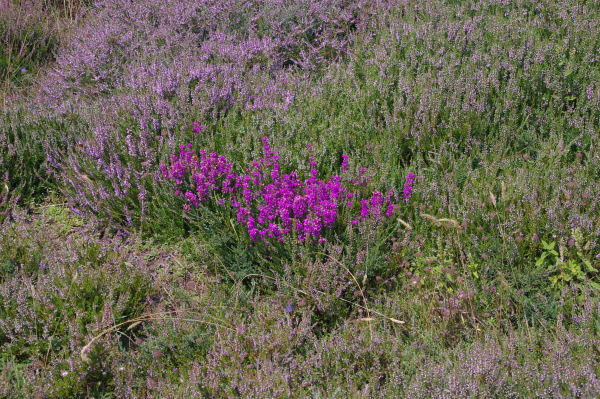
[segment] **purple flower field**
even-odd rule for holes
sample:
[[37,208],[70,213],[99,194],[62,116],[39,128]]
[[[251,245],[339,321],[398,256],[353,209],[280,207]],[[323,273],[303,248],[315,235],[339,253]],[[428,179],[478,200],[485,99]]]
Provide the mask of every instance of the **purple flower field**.
[[600,4],[597,0],[137,0],[0,0],[0,398],[397,398],[596,398],[600,389]]

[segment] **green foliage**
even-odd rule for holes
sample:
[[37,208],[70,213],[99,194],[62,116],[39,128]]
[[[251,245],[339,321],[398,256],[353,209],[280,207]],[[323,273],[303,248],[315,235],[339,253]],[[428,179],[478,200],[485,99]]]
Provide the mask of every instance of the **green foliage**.
[[[0,306],[0,318],[3,324],[0,340],[4,360],[11,359],[26,364],[40,357],[64,364],[64,369],[58,369],[58,373],[69,370],[65,362],[71,357],[78,356],[74,342],[81,344],[81,339],[98,334],[98,325],[103,326],[119,323],[141,315],[145,309],[147,298],[153,294],[153,289],[145,276],[123,264],[115,265],[114,252],[102,250],[97,243],[91,243],[79,249],[78,260],[64,266],[48,265],[40,262],[41,251],[31,247],[26,239],[20,246],[11,248],[8,253],[0,253],[4,269],[2,279],[3,285],[11,282],[22,290],[18,298],[4,299]],[[105,341],[92,347],[89,364],[80,364],[77,371],[64,372],[66,377],[56,380],[55,397],[88,397],[107,390],[112,380],[111,374],[106,372],[106,347],[115,344]],[[122,337],[117,341],[125,348],[130,346],[125,330],[126,326],[116,332]],[[11,268],[12,275],[5,275],[7,266]],[[111,264],[117,267],[113,271],[106,268]],[[7,249],[6,243],[1,243],[0,247]]]
[[56,399],[68,397],[70,398],[83,399],[87,398],[106,399],[114,397],[113,393],[114,387],[114,376],[112,371],[109,366],[113,354],[101,345],[97,345],[88,353],[89,363],[79,365],[75,370],[70,371],[67,363],[56,369],[60,372],[61,377],[56,378],[50,398]]
[[14,392],[21,392],[26,384],[26,377],[23,372],[27,365],[26,363],[22,363],[18,362],[14,356],[12,357],[2,354],[4,355],[0,355],[0,380],[10,384]]
[[18,243],[14,241],[14,237],[4,236],[2,239],[2,247],[4,250],[0,252],[0,282],[17,272],[23,273],[28,276],[35,276],[38,272],[42,264],[42,249],[40,246],[32,247],[26,243]]
[[50,10],[40,2],[33,2],[17,0],[7,0],[3,6],[3,12],[0,16],[0,89],[7,85],[21,87],[31,82],[32,73],[42,64],[52,59],[54,50],[58,42],[57,30]]
[[33,115],[27,110],[0,112],[0,223],[10,213],[10,209],[17,204],[25,204],[30,205],[41,200],[48,194],[50,189],[56,188],[50,164],[58,160],[47,159],[48,150],[64,148],[82,131],[82,126],[78,125],[76,121],[54,116]]
[[5,94],[8,98],[11,93],[25,90],[35,84],[38,70],[53,61],[55,52],[63,35],[80,14],[84,8],[91,5],[92,0],[2,0],[0,18],[0,100],[4,100]]
[[587,260],[580,249],[573,252],[565,253],[566,249],[563,245],[559,245],[559,251],[555,248],[557,243],[553,241],[549,242],[542,240],[541,245],[542,252],[536,262],[536,266],[545,266],[549,275],[547,279],[551,282],[550,288],[561,290],[567,285],[572,283],[578,286],[588,284],[596,290],[600,290],[600,284],[590,279],[598,275],[598,271],[588,259]]

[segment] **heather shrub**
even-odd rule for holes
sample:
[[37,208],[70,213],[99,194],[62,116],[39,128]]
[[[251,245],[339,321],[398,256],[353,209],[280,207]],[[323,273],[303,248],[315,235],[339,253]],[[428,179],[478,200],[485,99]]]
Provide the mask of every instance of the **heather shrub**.
[[21,86],[32,77],[31,73],[41,64],[51,58],[58,41],[57,36],[57,30],[48,5],[45,1],[27,0],[1,0],[0,6],[0,81],[2,92],[12,85]]
[[[90,132],[66,153],[54,152],[52,158],[68,160],[56,165],[66,192],[82,208],[136,227],[144,219],[157,218],[146,207],[157,190],[146,174],[154,169],[166,150],[190,132],[191,118],[216,123],[233,111],[250,113],[267,108],[288,109],[294,97],[293,86],[309,71],[340,58],[346,53],[351,33],[366,25],[370,6],[343,2],[300,2],[262,7],[249,3],[245,6],[238,2],[213,4],[188,2],[129,4],[125,7],[119,1],[101,3],[87,25],[76,31],[57,55],[56,71],[50,71],[40,86],[40,104],[64,112],[74,109],[90,126]],[[101,202],[114,209],[105,213],[96,205]],[[125,13],[118,21],[113,18],[114,12]],[[82,175],[92,179],[92,186]]]
[[27,204],[38,201],[52,188],[56,187],[50,169],[51,159],[47,157],[49,148],[57,149],[65,148],[69,145],[70,137],[78,132],[78,125],[69,121],[49,115],[41,115],[35,116],[24,110],[10,112],[1,112],[0,117],[0,181],[2,185],[0,196],[0,222],[8,215],[16,203]]
[[27,93],[28,88],[35,85],[39,70],[50,64],[54,59],[54,55],[60,40],[79,19],[90,4],[89,0],[1,0],[0,5],[0,98],[2,108],[10,108],[13,102],[19,102],[22,98],[22,93]]
[[[88,362],[81,360],[79,350],[103,328],[140,315],[145,310],[148,298],[154,293],[147,277],[125,260],[123,254],[116,253],[117,243],[103,242],[84,236],[78,241],[73,239],[73,232],[66,239],[60,236],[66,233],[48,227],[49,216],[42,216],[44,222],[27,228],[4,225],[0,245],[1,272],[0,285],[0,340],[2,362],[23,365],[22,373],[38,368],[38,373],[31,382],[46,390],[50,397],[94,395],[110,391],[113,377],[106,369],[106,363],[110,363],[109,348],[126,347],[130,342],[122,336],[104,337],[91,347]],[[80,233],[85,232],[74,221],[64,220]],[[56,242],[48,244],[48,238],[60,238],[64,241],[57,247]],[[54,370],[48,374],[47,368]],[[39,372],[41,366],[45,371]]]
[[[330,242],[347,247],[347,251],[360,258],[365,257],[372,263],[380,247],[387,244],[385,234],[379,232],[389,230],[390,220],[398,206],[393,192],[374,191],[364,167],[356,174],[351,174],[349,156],[342,154],[341,173],[322,180],[310,144],[307,149],[309,173],[305,176],[295,170],[285,174],[286,165],[279,163],[279,157],[270,146],[268,137],[262,139],[262,158],[250,162],[244,173],[237,172],[231,162],[223,156],[201,150],[197,153],[192,150],[192,144],[181,145],[179,155],[171,155],[171,162],[160,167],[165,178],[174,185],[174,193],[191,224],[199,223],[198,229],[208,242],[218,228],[225,240],[214,247],[232,273],[253,273],[270,269],[281,274],[283,264],[292,256],[311,256],[322,251],[325,243]],[[414,182],[414,175],[410,174],[403,194],[405,203],[409,201]],[[254,270],[247,267],[247,262],[261,263],[260,269]],[[218,225],[207,221],[207,215],[216,216]],[[361,235],[360,239],[349,242],[355,235]],[[195,130],[201,130],[199,125],[195,124]],[[364,234],[368,228],[373,234]],[[246,264],[242,263],[237,257],[242,257]]]
[[[289,264],[282,276],[274,280],[275,289],[266,294],[240,284],[228,285],[208,268],[174,258],[154,270],[144,264],[158,256],[154,251],[143,258],[131,257],[132,245],[116,237],[99,240],[86,235],[86,226],[52,206],[38,223],[3,226],[0,258],[19,265],[2,277],[2,330],[3,394],[9,381],[27,396],[43,391],[50,397],[111,395],[119,397],[204,397],[208,395],[258,397],[314,396],[423,397],[442,395],[457,397],[511,395],[520,397],[534,391],[541,395],[594,397],[598,364],[593,350],[599,330],[597,297],[588,290],[581,305],[563,297],[555,324],[540,320],[516,324],[495,322],[478,314],[469,339],[459,341],[451,329],[469,330],[470,307],[449,308],[452,314],[430,313],[433,301],[424,300],[429,277],[434,282],[438,272],[432,271],[416,286],[407,278],[370,282],[374,286],[360,294],[363,278],[356,272],[357,283],[348,274],[349,257],[339,248],[327,248],[332,257],[313,263],[304,263],[305,274],[293,273],[299,267]],[[125,325],[95,342],[83,362],[78,351],[97,333],[139,313],[144,309],[147,313],[174,310],[173,317],[151,319],[129,330]],[[434,294],[464,287],[451,275]],[[71,228],[51,227],[47,218],[60,219]],[[187,245],[181,244],[191,261],[201,254]],[[164,295],[156,295],[157,288],[167,289]],[[404,321],[401,325],[380,315]],[[18,317],[9,317],[7,312],[18,312]],[[444,260],[442,245],[438,257]],[[411,289],[397,289],[405,284]]]
[[589,302],[573,314],[574,323],[569,328],[562,324],[563,317],[559,318],[556,333],[549,336],[544,326],[532,327],[500,337],[488,336],[465,348],[459,348],[452,353],[452,358],[445,362],[426,362],[423,366],[404,387],[404,394],[408,397],[498,397],[595,397],[598,383],[597,372],[599,367],[595,354],[587,352],[598,343],[597,328],[586,323],[597,323],[597,307]]
[[[398,188],[403,181],[407,164],[437,176],[461,164],[458,189],[462,189],[468,175],[486,173],[485,162],[495,149],[507,157],[527,153],[533,163],[545,159],[543,146],[560,143],[568,162],[596,162],[589,158],[575,158],[589,150],[593,121],[598,119],[595,86],[591,83],[584,87],[578,82],[593,82],[597,72],[584,54],[595,45],[586,29],[596,29],[580,12],[567,22],[580,50],[571,54],[559,44],[569,32],[552,28],[561,7],[550,4],[547,13],[529,9],[527,1],[510,6],[480,4],[471,10],[461,3],[439,8],[373,5],[379,9],[378,17],[366,5],[359,10],[336,3],[310,6],[305,22],[292,14],[303,9],[297,4],[258,9],[203,5],[199,11],[190,5],[143,6],[139,4],[126,7],[127,17],[120,21],[106,20],[117,3],[103,3],[89,25],[73,35],[72,42],[58,57],[61,74],[53,74],[42,88],[46,104],[63,111],[78,103],[94,103],[93,111],[81,110],[83,118],[90,121],[90,134],[69,150],[68,160],[59,169],[65,191],[82,208],[135,225],[160,218],[169,225],[171,216],[146,213],[158,189],[147,175],[176,143],[190,141],[192,120],[203,120],[209,128],[196,139],[199,145],[233,159],[251,160],[256,154],[258,139],[268,133],[284,161],[299,164],[299,151],[307,141],[314,143],[316,157],[324,166],[337,164],[343,151],[377,171],[376,181],[385,181]],[[291,38],[310,49],[305,55],[320,68],[284,67],[278,43]],[[320,43],[340,39],[344,55],[318,64]],[[323,30],[324,34],[298,39],[287,30],[302,31],[305,23]],[[354,20],[339,38],[327,32],[343,19]],[[80,65],[89,65],[82,76],[74,72]],[[314,22],[328,15],[342,15],[338,19],[330,18],[325,22]],[[539,90],[529,90],[531,80],[539,83]],[[95,31],[93,46],[85,30]],[[96,204],[106,204],[114,211],[106,212]],[[157,61],[160,57],[174,61],[165,65]],[[242,52],[240,48],[256,48],[256,52]],[[272,25],[261,23],[267,14]],[[93,177],[91,186],[82,176]],[[74,81],[65,78],[72,75],[81,76]],[[196,53],[202,64],[195,65]],[[474,19],[467,24],[465,15]]]
[[[222,331],[215,335],[207,356],[210,361],[194,361],[184,382],[152,385],[165,392],[183,392],[198,397],[210,395],[256,397],[318,396],[323,397],[347,396],[386,397],[498,397],[529,397],[531,392],[539,396],[573,397],[593,397],[596,388],[598,363],[593,348],[597,343],[596,327],[592,326],[597,320],[597,304],[592,300],[574,312],[574,319],[565,325],[561,316],[556,332],[550,332],[542,325],[525,327],[505,333],[489,330],[475,338],[473,343],[457,343],[445,348],[433,337],[427,335],[432,329],[405,328],[383,321],[363,321],[359,319],[345,322],[324,335],[315,334],[310,327],[310,306],[291,306],[283,294],[247,302],[256,312],[233,316],[239,329]],[[382,301],[379,308],[391,312],[399,301]]]

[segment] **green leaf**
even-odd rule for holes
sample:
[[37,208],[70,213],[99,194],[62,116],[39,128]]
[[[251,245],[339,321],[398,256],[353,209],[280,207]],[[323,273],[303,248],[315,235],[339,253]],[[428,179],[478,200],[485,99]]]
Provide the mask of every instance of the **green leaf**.
[[569,260],[567,264],[567,265],[571,272],[575,274],[580,272],[581,270],[579,264],[572,260]]
[[590,261],[588,260],[584,260],[584,265],[585,265],[588,272],[597,272],[597,269],[593,267]]
[[544,262],[547,255],[547,253],[545,252],[543,252],[536,262],[536,266],[540,266],[543,265]]
[[555,246],[555,242],[554,241],[550,242],[549,243],[543,240],[542,241],[542,248],[546,251],[550,251],[554,250]]
[[589,284],[594,290],[599,291],[600,291],[600,284],[596,282],[592,281],[589,281]]

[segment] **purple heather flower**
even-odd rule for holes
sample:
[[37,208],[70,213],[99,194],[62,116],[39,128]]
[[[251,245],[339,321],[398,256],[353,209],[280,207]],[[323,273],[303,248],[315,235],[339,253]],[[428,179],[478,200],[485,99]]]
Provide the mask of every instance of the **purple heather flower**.
[[370,200],[371,206],[371,213],[374,215],[379,215],[381,206],[382,205],[384,200],[383,197],[382,193],[378,191],[372,193],[372,196]]
[[366,200],[361,200],[361,218],[365,219],[369,216],[368,201]]
[[[327,181],[319,180],[316,160],[312,154],[309,155],[310,173],[306,181],[299,180],[297,172],[281,174],[277,156],[271,148],[267,136],[261,140],[263,144],[263,156],[257,161],[252,161],[244,174],[239,175],[233,171],[232,165],[226,158],[215,153],[208,154],[204,151],[193,152],[190,145],[181,145],[179,154],[171,158],[171,165],[161,165],[161,170],[164,176],[175,183],[175,194],[187,201],[183,207],[187,211],[212,198],[214,193],[220,193],[219,198],[215,202],[220,205],[230,204],[235,211],[238,222],[244,225],[249,236],[252,241],[272,242],[272,237],[283,243],[294,230],[300,241],[316,239],[321,243],[326,241],[322,234],[323,230],[335,228],[341,206],[352,211],[350,199],[356,197],[355,193],[349,193],[340,176],[333,176]],[[391,201],[391,193],[384,197],[381,192],[375,190],[370,198],[361,200],[361,212],[350,220],[353,225],[358,224],[360,219],[367,219],[371,214],[381,218],[384,213],[384,203],[387,209],[386,216],[390,216],[394,206]],[[367,181],[366,176],[361,176],[362,184]],[[230,195],[227,201],[221,195]],[[363,167],[361,175],[365,172]]]
[[349,161],[348,163],[349,156],[344,154],[342,156],[342,163],[341,168],[342,172],[347,172],[349,168]]
[[205,126],[198,123],[199,122],[194,121],[193,124],[193,128],[192,128],[194,132],[194,136],[196,136],[196,133],[200,133],[201,131],[205,129]]
[[294,306],[292,304],[288,304],[285,309],[286,313],[290,313],[294,310]]
[[414,173],[409,173],[407,177],[406,176],[406,180],[403,192],[403,199],[407,204],[412,194],[415,177]]

